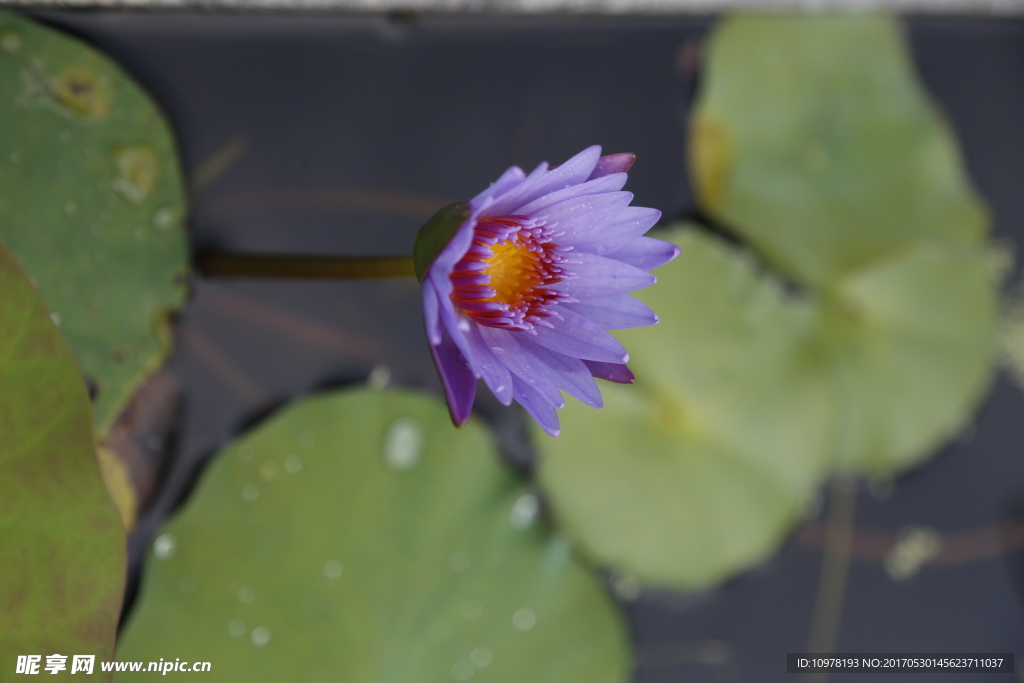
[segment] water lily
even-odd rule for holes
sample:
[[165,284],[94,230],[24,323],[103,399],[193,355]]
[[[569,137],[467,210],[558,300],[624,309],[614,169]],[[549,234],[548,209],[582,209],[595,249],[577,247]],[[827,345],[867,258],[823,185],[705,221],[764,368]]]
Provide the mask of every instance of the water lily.
[[422,281],[426,333],[454,423],[461,424],[468,420],[480,378],[503,404],[520,403],[545,431],[553,436],[560,432],[556,410],[564,405],[562,391],[597,409],[604,403],[594,377],[626,384],[633,381],[626,350],[607,330],[647,326],[659,321],[653,311],[628,293],[652,285],[657,279],[648,271],[673,259],[680,252],[674,244],[643,236],[661,217],[656,209],[630,206],[633,194],[622,191],[635,158],[632,154],[601,155],[601,148],[594,145],[554,169],[543,163],[527,176],[518,166],[508,169],[493,185],[470,201],[444,207],[421,229],[414,252],[417,277]]

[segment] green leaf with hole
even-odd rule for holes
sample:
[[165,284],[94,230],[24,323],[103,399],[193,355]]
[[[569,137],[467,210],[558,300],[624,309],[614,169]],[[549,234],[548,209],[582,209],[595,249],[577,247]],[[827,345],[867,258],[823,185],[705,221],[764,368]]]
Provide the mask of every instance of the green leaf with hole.
[[880,17],[835,15],[830,17],[740,16],[722,21],[710,41],[704,78],[691,124],[690,154],[698,195],[705,211],[743,239],[744,246],[728,247],[712,236],[682,229],[667,236],[684,247],[680,258],[658,270],[659,285],[637,294],[662,317],[658,327],[617,333],[629,350],[637,380],[633,387],[608,387],[604,412],[570,405],[562,412],[562,438],[541,438],[541,475],[557,517],[593,558],[647,582],[693,588],[709,587],[771,555],[824,475],[842,470],[890,476],[922,462],[966,422],[989,381],[993,359],[996,290],[985,239],[987,218],[963,171],[954,138],[918,83],[895,22]]
[[[473,421],[460,430],[451,429],[443,404],[417,395],[356,389],[313,398],[292,406],[219,455],[182,513],[157,540],[136,614],[130,620],[118,653],[121,660],[157,660],[172,654],[193,661],[210,661],[217,679],[274,682],[285,680],[315,681],[446,682],[463,680],[570,683],[620,682],[629,679],[630,661],[623,620],[595,577],[575,560],[569,544],[536,519],[537,501],[503,466],[482,426]],[[119,674],[118,681],[146,677]]]
[[94,409],[96,431],[102,437],[136,387],[168,354],[167,314],[184,301],[187,255],[184,229],[185,199],[173,138],[165,120],[151,99],[114,63],[77,40],[12,13],[0,12],[0,237],[29,272],[86,375],[98,388]]
[[101,480],[94,450],[89,401],[77,365],[36,292],[9,252],[0,244],[0,348],[0,492],[0,642],[0,666],[7,677],[16,670],[18,655],[42,655],[40,670],[46,663],[45,656],[57,653],[69,656],[91,654],[108,661],[112,656],[124,584],[125,542],[119,518]]

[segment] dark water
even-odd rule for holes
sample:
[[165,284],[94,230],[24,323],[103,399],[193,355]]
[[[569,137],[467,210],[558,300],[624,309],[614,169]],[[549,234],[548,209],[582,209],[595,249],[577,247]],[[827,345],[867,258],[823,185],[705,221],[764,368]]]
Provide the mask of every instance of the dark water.
[[[185,170],[194,187],[190,227],[194,248],[351,254],[408,253],[417,227],[439,206],[472,196],[510,164],[558,163],[590,143],[639,155],[629,185],[639,205],[659,207],[667,217],[693,211],[682,154],[699,45],[711,22],[693,19],[506,19],[61,12],[41,15],[100,47],[121,62],[161,102],[178,133]],[[374,366],[387,365],[394,382],[436,390],[436,379],[422,338],[418,287],[413,282],[311,283],[199,282],[177,325],[171,372],[183,386],[184,412],[174,454],[131,542],[135,572],[153,535],[187,490],[201,463],[245,424],[283,402],[322,386],[363,380]],[[850,652],[1024,652],[1024,555],[1012,531],[997,534],[997,523],[1016,520],[1024,506],[1024,397],[1004,378],[981,409],[974,430],[945,448],[931,465],[898,481],[891,492],[862,486],[857,499],[857,531],[889,538],[906,525],[930,526],[959,541],[942,564],[931,565],[910,580],[894,582],[870,547],[856,550],[850,573],[836,650]],[[785,672],[785,653],[806,650],[823,554],[813,537],[820,520],[795,536],[776,559],[706,596],[650,594],[623,603],[633,625],[643,683],[797,680]],[[908,27],[921,72],[961,137],[970,171],[993,211],[997,237],[1024,244],[1024,24],[951,20],[911,20]],[[517,415],[488,407],[513,458],[529,460]],[[942,682],[1015,679],[1011,675],[944,674],[927,677]],[[877,683],[905,678],[874,674]]]

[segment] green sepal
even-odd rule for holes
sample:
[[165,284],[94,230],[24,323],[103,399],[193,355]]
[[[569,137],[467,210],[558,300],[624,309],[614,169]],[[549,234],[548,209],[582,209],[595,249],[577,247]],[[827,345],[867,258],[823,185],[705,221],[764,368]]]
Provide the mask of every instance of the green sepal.
[[419,282],[423,281],[427,272],[438,256],[449,243],[459,228],[470,216],[472,208],[468,202],[457,202],[446,206],[437,211],[421,228],[417,235],[413,250],[413,257],[416,276]]

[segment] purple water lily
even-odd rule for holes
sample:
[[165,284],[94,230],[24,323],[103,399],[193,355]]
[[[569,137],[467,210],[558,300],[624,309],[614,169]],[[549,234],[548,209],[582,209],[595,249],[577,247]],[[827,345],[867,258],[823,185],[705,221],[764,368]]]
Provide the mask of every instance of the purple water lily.
[[517,400],[549,435],[560,433],[556,409],[564,405],[561,390],[598,409],[604,404],[594,377],[621,383],[633,382],[626,350],[607,330],[647,326],[659,321],[649,307],[627,294],[657,281],[648,271],[673,259],[680,251],[674,244],[643,236],[661,217],[656,209],[629,206],[633,194],[621,191],[635,158],[632,154],[600,155],[601,148],[594,145],[555,169],[542,164],[527,176],[519,167],[511,167],[493,185],[459,209],[450,238],[421,275],[427,337],[444,387],[453,422],[460,425],[468,419],[480,377],[504,405]]

